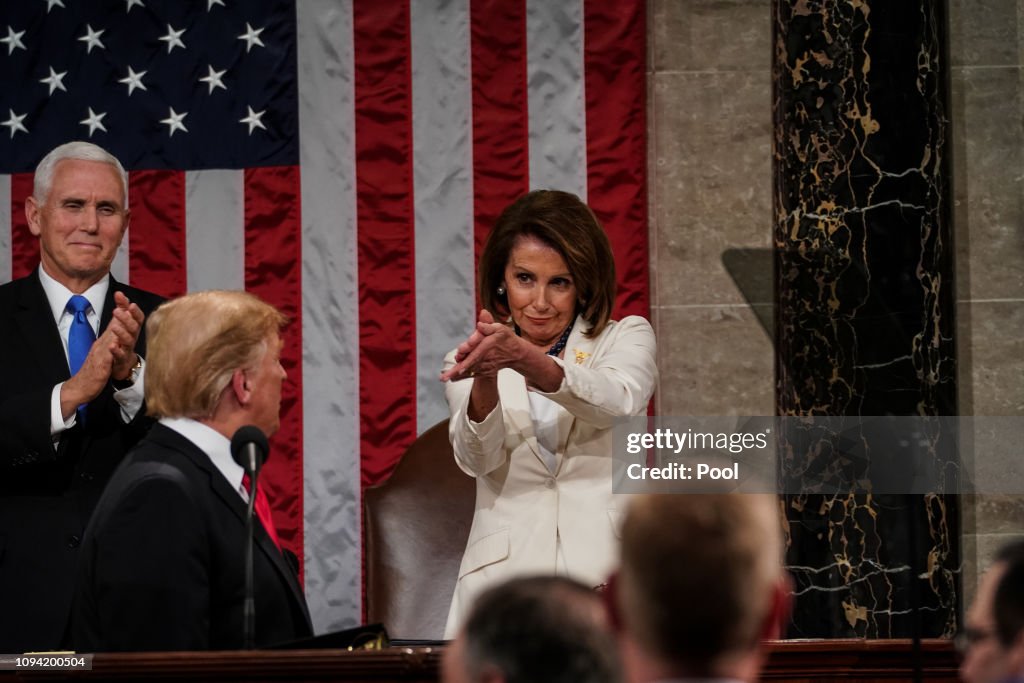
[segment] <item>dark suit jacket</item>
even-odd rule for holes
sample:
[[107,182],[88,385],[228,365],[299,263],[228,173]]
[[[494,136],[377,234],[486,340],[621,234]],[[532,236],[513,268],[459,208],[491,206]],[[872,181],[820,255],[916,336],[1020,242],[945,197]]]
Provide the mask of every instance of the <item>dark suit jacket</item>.
[[[71,623],[72,645],[80,652],[110,651],[236,649],[243,647],[245,503],[201,449],[176,432],[158,423],[128,456],[111,479],[97,507],[85,535]],[[294,571],[257,521],[254,552],[255,644],[261,646],[307,637],[313,634],[307,607]]]
[[[18,652],[30,649],[53,649],[60,645],[70,608],[79,543],[91,512],[110,474],[151,423],[142,410],[131,424],[124,424],[110,385],[89,405],[87,425],[78,424],[64,433],[55,451],[50,435],[50,399],[53,386],[70,377],[62,342],[37,273],[28,276],[0,286],[0,531],[0,652]],[[148,315],[163,301],[160,297],[111,280],[100,326],[102,332],[112,318],[114,292],[122,291]],[[135,351],[145,357],[145,334],[141,334]]]

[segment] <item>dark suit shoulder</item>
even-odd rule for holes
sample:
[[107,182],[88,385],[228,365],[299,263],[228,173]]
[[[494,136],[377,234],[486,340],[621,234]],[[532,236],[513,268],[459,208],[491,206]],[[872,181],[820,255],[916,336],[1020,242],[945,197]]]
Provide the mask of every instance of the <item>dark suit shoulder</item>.
[[26,292],[31,292],[30,288],[34,285],[38,286],[40,292],[42,292],[42,287],[38,280],[38,276],[34,272],[31,275],[15,279],[0,285],[0,307],[9,308],[22,299]]

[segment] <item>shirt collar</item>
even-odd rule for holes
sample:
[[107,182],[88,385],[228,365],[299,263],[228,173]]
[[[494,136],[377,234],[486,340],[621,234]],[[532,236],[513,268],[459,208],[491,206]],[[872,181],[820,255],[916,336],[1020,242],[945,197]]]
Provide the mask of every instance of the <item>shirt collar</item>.
[[[65,311],[68,301],[74,293],[47,273],[41,264],[38,269],[39,277],[53,315],[55,322],[59,322]],[[110,278],[109,274],[82,293],[89,302],[98,319],[102,317],[104,303],[110,286]]]
[[226,437],[210,427],[191,418],[175,417],[165,417],[160,419],[159,423],[178,433],[187,439],[206,454],[216,468],[224,477],[232,488],[241,495],[240,491],[244,472],[243,468],[234,461],[230,451],[230,440]]

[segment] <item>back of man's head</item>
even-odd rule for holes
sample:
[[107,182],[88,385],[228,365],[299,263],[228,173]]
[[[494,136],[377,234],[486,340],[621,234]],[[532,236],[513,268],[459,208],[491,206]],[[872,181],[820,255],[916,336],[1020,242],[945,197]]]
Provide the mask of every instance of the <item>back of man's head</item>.
[[732,493],[700,495],[647,495],[634,498],[622,530],[622,563],[614,584],[617,621],[626,641],[634,645],[644,668],[659,675],[744,678],[758,663],[759,642],[766,637],[775,637],[788,605],[787,585],[781,566],[782,543],[777,500],[774,496]]
[[285,317],[272,306],[247,292],[210,290],[190,294],[164,303],[147,320],[146,400],[150,414],[160,417],[208,418],[213,414],[221,394],[228,385],[235,369],[254,366],[265,352],[267,336],[277,333],[285,323]]
[[601,597],[590,588],[564,577],[545,576],[513,579],[482,593],[475,603],[458,637],[446,654],[442,680],[446,683],[481,683],[485,682],[524,683],[614,683],[620,679],[614,643]]

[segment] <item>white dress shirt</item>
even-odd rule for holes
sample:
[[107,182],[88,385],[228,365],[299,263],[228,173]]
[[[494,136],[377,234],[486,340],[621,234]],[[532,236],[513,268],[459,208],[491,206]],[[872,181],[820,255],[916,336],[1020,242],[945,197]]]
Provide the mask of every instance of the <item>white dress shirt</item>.
[[[61,338],[65,357],[68,362],[68,336],[74,315],[66,310],[67,304],[73,293],[62,284],[46,273],[44,268],[39,267],[38,274]],[[134,384],[124,389],[115,391],[114,397],[121,407],[121,416],[126,423],[131,421],[140,410],[144,399],[144,361]],[[110,279],[108,275],[81,294],[90,302],[90,307],[86,312],[86,317],[91,326],[96,337],[100,334],[99,325],[110,284]],[[51,393],[51,436],[56,444],[62,433],[76,424],[78,411],[73,412],[68,419],[64,421],[60,405],[62,382],[55,385]]]

